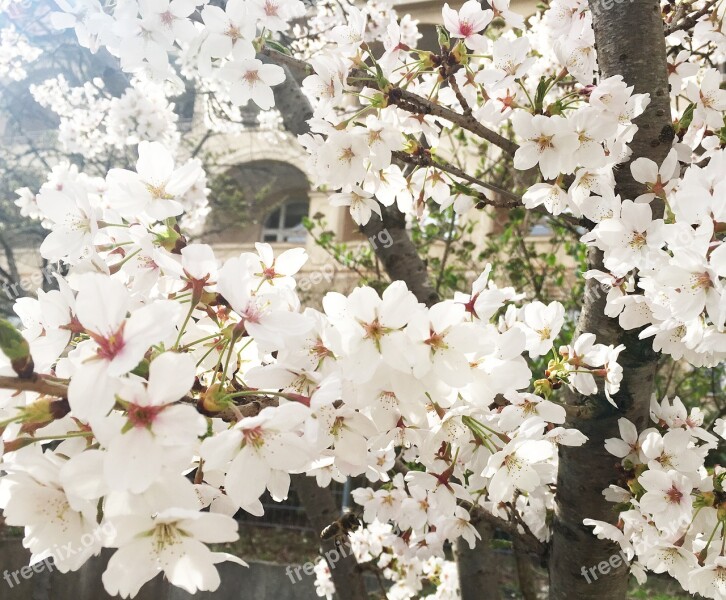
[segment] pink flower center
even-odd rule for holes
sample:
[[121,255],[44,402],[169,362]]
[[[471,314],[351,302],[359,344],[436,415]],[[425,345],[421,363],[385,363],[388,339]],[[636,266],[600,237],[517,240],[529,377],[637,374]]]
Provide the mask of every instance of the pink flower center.
[[143,406],[134,404],[130,404],[127,409],[127,415],[128,421],[134,428],[145,428],[149,429],[158,415],[164,408],[164,406]]
[[461,21],[459,25],[459,32],[463,37],[467,37],[474,33],[473,27],[471,23],[467,21]]
[[445,341],[445,337],[432,329],[430,329],[430,336],[424,343],[429,346],[434,350],[438,350],[445,349],[448,347]]
[[264,11],[266,16],[270,17],[274,16],[278,16],[279,7],[276,3],[269,0],[266,0],[264,7]]
[[257,70],[251,70],[246,72],[243,76],[244,81],[249,85],[253,86],[261,80],[259,74]]
[[171,27],[175,20],[175,16],[169,11],[160,14],[159,16],[162,23],[164,25],[167,27]]
[[236,26],[231,23],[225,32],[225,35],[231,38],[234,43],[236,41],[242,37],[240,29]]
[[124,322],[115,333],[110,334],[105,338],[93,335],[92,336],[98,345],[97,353],[100,358],[107,360],[111,360],[117,356],[123,349],[125,345],[125,341],[123,336]]
[[259,448],[264,445],[264,433],[261,425],[253,428],[243,430],[243,437],[245,444],[248,444],[256,448]]
[[666,493],[667,498],[669,503],[675,504],[679,504],[684,494],[674,486],[676,485],[672,485],[672,486]]

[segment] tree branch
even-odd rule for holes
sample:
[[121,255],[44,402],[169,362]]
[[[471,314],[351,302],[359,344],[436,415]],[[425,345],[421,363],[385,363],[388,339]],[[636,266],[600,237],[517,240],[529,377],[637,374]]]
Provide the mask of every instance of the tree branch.
[[485,521],[495,528],[508,534],[513,540],[517,539],[523,549],[534,553],[541,557],[544,556],[547,550],[547,545],[539,540],[532,534],[527,531],[523,532],[519,530],[519,524],[511,521],[507,521],[493,514],[478,506],[474,506],[471,512],[472,518],[472,523],[476,523],[478,520]]
[[701,17],[709,13],[710,9],[716,4],[717,0],[707,0],[703,8],[702,8],[688,16],[679,22],[677,22],[680,16],[678,9],[679,8],[686,5],[682,4],[679,5],[672,21],[664,27],[664,34],[667,36],[679,30],[687,30],[694,26]]
[[393,156],[399,160],[416,166],[423,167],[431,166],[448,173],[473,184],[495,192],[499,195],[509,199],[509,202],[483,197],[479,200],[489,205],[501,208],[512,208],[521,205],[522,201],[521,197],[509,191],[494,185],[490,184],[470,175],[461,169],[439,158],[433,159],[430,155],[422,154],[413,155],[400,151],[393,151]]
[[519,147],[516,143],[506,138],[484,126],[471,115],[464,115],[420,96],[399,88],[394,88],[387,94],[391,103],[409,112],[440,117],[451,122],[489,142],[499,147],[508,154],[513,155]]
[[16,377],[4,376],[0,376],[0,389],[5,389],[18,391],[27,391],[57,397],[67,397],[68,385],[64,382],[36,374],[30,378],[26,379]]
[[[348,79],[349,86],[361,87],[364,83],[386,93],[390,103],[395,105],[402,109],[412,113],[440,117],[473,133],[485,140],[499,147],[512,156],[518,148],[517,144],[484,126],[471,115],[459,113],[423,97],[397,87],[393,87],[389,90],[381,90],[374,78],[364,71],[357,69],[351,72]],[[259,52],[274,62],[281,64],[308,75],[314,72],[311,66],[306,62],[264,46]]]

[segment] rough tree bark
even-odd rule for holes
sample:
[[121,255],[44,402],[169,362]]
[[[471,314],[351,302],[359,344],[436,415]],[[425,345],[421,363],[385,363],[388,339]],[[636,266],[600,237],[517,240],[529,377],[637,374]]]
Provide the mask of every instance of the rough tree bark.
[[[426,264],[419,255],[407,232],[405,225],[405,217],[395,206],[382,208],[382,219],[374,217],[364,226],[360,228],[364,235],[375,241],[374,249],[377,256],[382,263],[391,280],[403,280],[419,301],[429,307],[438,302],[440,298],[430,282]],[[389,233],[392,242],[387,248],[382,245],[377,236],[385,230]]]
[[[604,451],[604,439],[618,436],[617,420],[622,417],[629,418],[639,430],[647,426],[650,397],[653,391],[657,357],[651,348],[651,340],[638,341],[637,332],[624,332],[615,320],[604,316],[605,293],[593,279],[587,286],[578,328],[580,332],[594,332],[601,343],[627,345],[620,357],[624,372],[621,390],[615,397],[617,409],[608,404],[602,392],[593,398],[570,396],[568,403],[581,409],[575,409],[567,424],[582,431],[589,439],[585,446],[577,448],[560,447],[560,463],[557,484],[557,500],[550,560],[550,597],[556,600],[617,600],[625,597],[628,583],[628,569],[624,566],[613,569],[605,576],[595,571],[596,580],[591,573],[589,585],[582,573],[582,568],[594,567],[618,553],[619,549],[615,544],[595,539],[591,529],[581,525],[584,517],[616,522],[616,515],[600,493],[617,478],[617,459]],[[658,0],[633,0],[605,11],[597,0],[591,0],[600,72],[603,77],[622,75],[627,84],[634,85],[636,93],[650,93],[651,102],[644,114],[634,121],[640,127],[631,146],[633,152],[631,160],[644,156],[660,164],[670,149],[673,133],[670,111],[663,24]],[[616,170],[617,191],[623,199],[634,199],[641,191],[642,186],[632,179],[628,164]],[[590,268],[602,268],[602,253],[593,250],[589,256]],[[656,217],[663,208],[654,204]]]
[[512,541],[520,592],[523,600],[537,600],[537,583],[531,557],[527,549],[522,544],[520,539],[515,537]]

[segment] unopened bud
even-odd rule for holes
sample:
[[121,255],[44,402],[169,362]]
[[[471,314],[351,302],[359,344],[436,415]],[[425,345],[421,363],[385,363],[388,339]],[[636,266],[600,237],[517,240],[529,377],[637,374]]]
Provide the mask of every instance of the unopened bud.
[[437,32],[438,42],[442,50],[450,48],[450,36],[448,32],[445,28],[441,26],[436,27]]
[[468,57],[466,46],[460,41],[455,45],[450,54],[454,58],[458,64],[466,64]]
[[540,379],[535,381],[534,386],[534,390],[536,394],[542,396],[546,398],[550,396],[552,392],[553,388],[552,383],[547,379]]
[[199,408],[203,414],[214,414],[223,411],[228,407],[228,403],[225,399],[226,393],[220,384],[212,384],[201,396],[198,405]]
[[12,324],[4,319],[0,319],[0,350],[10,359],[12,368],[20,378],[27,379],[31,377],[34,371],[34,366],[28,342]]
[[183,247],[185,245],[185,241],[182,235],[174,227],[167,227],[165,232],[157,234],[158,240],[161,246],[168,251],[174,253],[179,253],[181,249],[179,246]]
[[43,397],[26,406],[21,409],[22,421],[29,424],[47,423],[53,420],[53,418],[50,407],[51,403],[51,399],[47,397]]
[[700,492],[696,497],[694,501],[694,508],[713,507],[715,502],[715,494],[712,492]]
[[437,63],[441,61],[435,61],[435,56],[432,52],[426,51],[417,51],[418,58],[422,63],[424,69],[428,70],[432,70],[439,65]]

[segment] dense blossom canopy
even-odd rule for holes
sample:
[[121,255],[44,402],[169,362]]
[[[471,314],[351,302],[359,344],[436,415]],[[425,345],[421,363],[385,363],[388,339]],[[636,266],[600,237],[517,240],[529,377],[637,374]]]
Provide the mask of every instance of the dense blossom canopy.
[[[299,0],[230,0],[223,8],[194,0],[125,0],[106,10],[97,0],[57,0],[56,28],[74,28],[82,46],[106,47],[134,77],[123,97],[108,99],[97,82],[74,89],[60,76],[33,88],[34,97],[61,117],[60,138],[70,151],[90,155],[138,143],[135,169],[111,169],[104,179],[90,176],[67,164],[57,166],[37,194],[22,189],[18,205],[50,230],[40,250],[44,258],[68,267],[56,290],[17,300],[22,336],[3,328],[2,376],[17,377],[15,388],[0,395],[2,470],[0,501],[7,524],[25,527],[25,544],[38,562],[55,546],[70,543],[84,551],[56,562],[61,572],[77,569],[103,546],[117,549],[102,579],[108,592],[130,598],[158,572],[189,592],[218,588],[217,563],[237,558],[210,550],[208,544],[235,540],[237,510],[262,515],[261,495],[286,499],[292,474],[305,473],[322,485],[365,475],[372,485],[353,491],[368,527],[352,537],[359,560],[377,559],[395,582],[395,597],[415,597],[434,571],[442,598],[456,594],[450,566],[442,560],[444,545],[461,537],[473,547],[479,534],[470,522],[473,513],[488,513],[545,542],[556,491],[558,445],[579,446],[588,438],[564,425],[567,415],[556,391],[566,385],[587,396],[602,390],[617,407],[623,346],[604,345],[591,333],[563,339],[564,306],[529,300],[510,287],[496,287],[487,267],[468,293],[425,307],[401,281],[379,293],[369,287],[325,295],[322,311],[301,307],[294,278],[308,257],[301,248],[275,254],[267,243],[221,263],[208,245],[186,243],[183,227],[198,225],[206,212],[206,178],[198,159],[177,159],[178,135],[164,88],[181,84],[180,74],[216,96],[229,115],[251,101],[264,111],[275,106],[274,90],[297,68],[307,70],[302,89],[314,105],[308,133],[301,136],[316,182],[362,226],[394,204],[411,219],[423,218],[433,204],[465,215],[478,203],[563,214],[581,228],[582,241],[603,251],[605,270],[585,273],[608,287],[606,314],[652,341],[654,350],[704,366],[726,359],[726,138],[723,117],[726,99],[715,64],[726,61],[723,2],[702,13],[691,33],[675,29],[668,35],[671,91],[677,136],[662,165],[641,157],[628,164],[637,120],[651,100],[618,77],[598,78],[591,13],[583,1],[557,0],[526,22],[502,0],[485,9],[470,0],[457,11],[444,5],[439,54],[416,50],[417,22],[399,17],[385,1],[333,8],[323,3],[307,18]],[[588,520],[596,535],[619,542],[636,577],[667,571],[689,591],[724,599],[725,470],[703,466],[726,429],[720,420],[712,432],[703,429],[703,413],[668,398],[652,402],[653,427],[640,432],[626,419],[606,449],[622,461],[623,485],[604,490],[621,512],[619,526]],[[446,159],[452,130],[483,144],[490,155],[511,154],[516,169],[540,174],[520,198],[465,173]],[[22,63],[38,58],[28,41],[5,29],[0,47],[0,77],[23,78]],[[614,171],[629,168],[643,193],[630,199],[616,194]],[[532,374],[527,358],[549,357],[546,374]],[[282,33],[315,33],[284,50]],[[324,563],[318,569],[320,593],[331,594]],[[84,536],[108,524],[94,545],[82,545]]]

